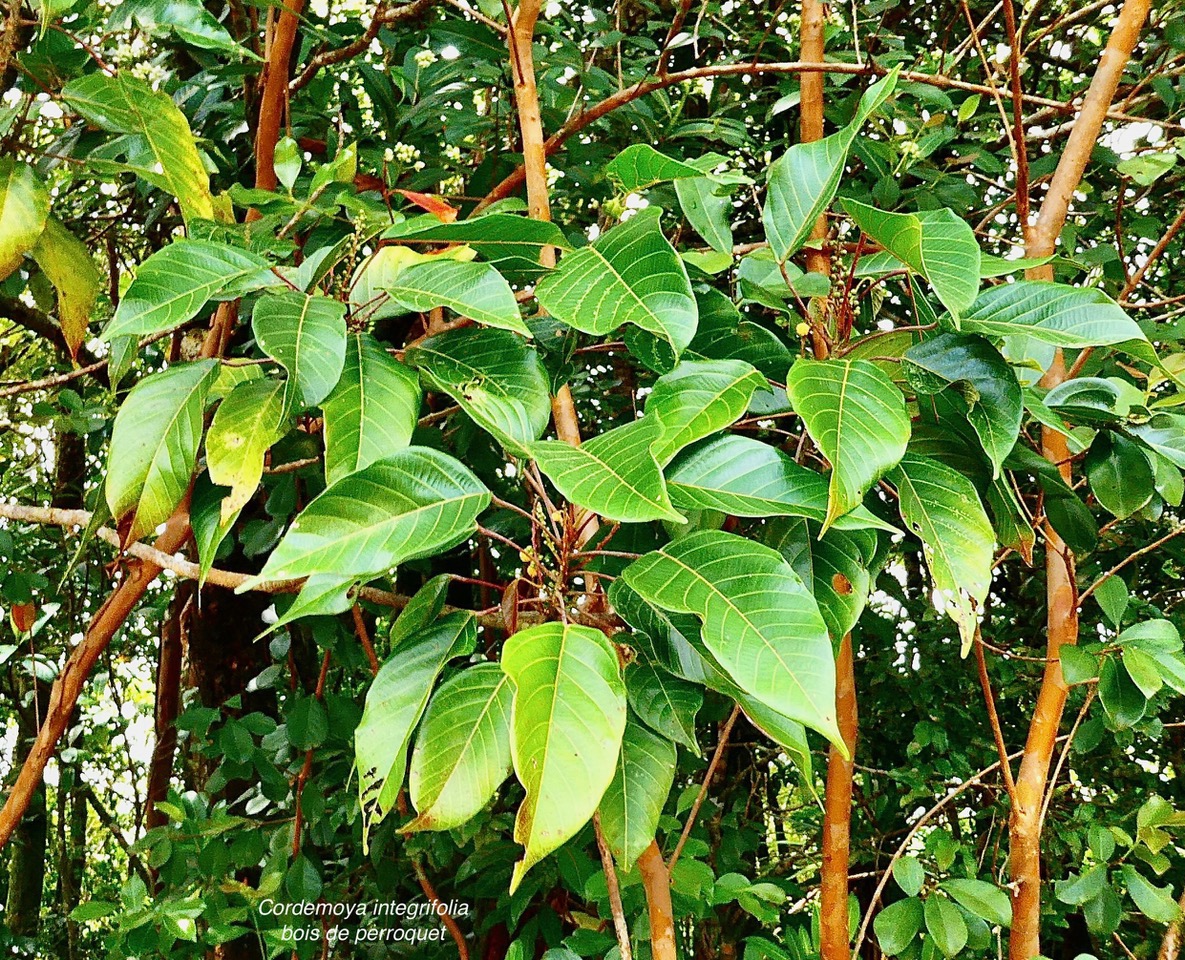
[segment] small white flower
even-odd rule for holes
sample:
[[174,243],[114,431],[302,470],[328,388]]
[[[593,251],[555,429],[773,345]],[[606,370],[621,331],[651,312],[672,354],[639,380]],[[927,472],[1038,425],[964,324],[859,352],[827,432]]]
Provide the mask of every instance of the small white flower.
[[416,53],[413,58],[417,65],[422,69],[431,65],[437,61],[437,56],[433,51],[425,49]]

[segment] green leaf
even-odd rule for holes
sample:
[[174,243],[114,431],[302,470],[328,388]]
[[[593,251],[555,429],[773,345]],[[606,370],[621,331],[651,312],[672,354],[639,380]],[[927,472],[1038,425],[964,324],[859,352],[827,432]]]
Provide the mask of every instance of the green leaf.
[[561,250],[569,250],[570,246],[560,229],[553,223],[507,213],[493,213],[450,223],[441,223],[434,215],[417,218],[395,225],[384,233],[384,237],[415,246],[422,244],[459,243],[471,247],[485,260],[493,264],[509,282],[533,283],[547,270],[539,263],[543,247],[555,247]]
[[551,412],[547,373],[536,351],[513,333],[498,330],[461,329],[430,337],[409,348],[405,356],[406,362],[417,368],[431,389],[448,393],[476,423],[512,450],[522,450],[546,431]]
[[93,900],[77,905],[69,914],[69,919],[76,922],[83,922],[98,919],[116,912],[119,908],[117,904],[103,901]]
[[1130,677],[1123,663],[1112,657],[1105,657],[1099,673],[1098,695],[1107,716],[1115,728],[1121,730],[1129,728],[1143,718],[1147,708],[1147,699]]
[[967,927],[962,915],[954,904],[942,897],[932,895],[926,899],[924,906],[924,917],[927,930],[945,957],[954,957],[966,946],[968,934]]
[[859,506],[870,487],[898,463],[904,454],[910,433],[910,423],[903,396],[889,377],[870,361],[860,360],[813,361],[800,360],[791,367],[787,382],[787,395],[815,443],[831,464],[828,511],[823,524],[824,532],[839,518]]
[[362,716],[355,733],[355,760],[363,818],[363,841],[367,844],[370,831],[390,812],[403,785],[407,762],[407,748],[413,732],[428,703],[436,679],[449,660],[472,653],[477,639],[476,622],[471,614],[456,612],[403,639],[380,669],[368,691]]
[[1107,885],[1107,864],[1097,864],[1077,875],[1072,874],[1064,880],[1055,881],[1055,895],[1061,902],[1074,906],[1080,906],[1095,898]]
[[221,507],[221,518],[225,522],[245,506],[261,481],[266,451],[285,434],[287,418],[284,403],[285,384],[280,380],[265,378],[238,385],[220,404],[211,423],[206,443],[207,463],[211,483],[231,489]]
[[627,147],[605,166],[605,172],[623,193],[634,193],[659,183],[686,178],[699,178],[704,175],[698,168],[682,161],[666,156],[646,143],[635,143]]
[[646,600],[668,611],[693,614],[703,622],[703,641],[737,686],[778,712],[824,734],[835,743],[842,744],[835,721],[833,655],[827,629],[814,600],[800,578],[776,551],[731,534],[711,531],[689,535],[648,554],[628,566],[621,577]]
[[820,539],[818,529],[802,518],[777,517],[768,522],[763,529],[760,539],[780,553],[811,589],[832,638],[837,641],[853,628],[864,610],[872,580],[866,566],[876,545],[875,535],[848,534],[834,528]]
[[1063,679],[1067,686],[1072,686],[1094,680],[1098,676],[1099,666],[1097,658],[1093,655],[1075,646],[1063,645],[1059,651],[1059,658]]
[[286,719],[289,741],[296,750],[311,749],[321,745],[329,735],[329,718],[323,703],[314,697],[304,696],[296,700],[288,711]]
[[591,245],[567,254],[556,269],[541,280],[535,290],[540,306],[559,321],[592,335],[606,335],[629,323],[667,343],[662,366],[669,369],[694,338],[697,322],[697,307],[683,263],[661,231],[660,210],[648,207],[618,226],[606,231]]
[[[59,323],[66,343],[72,357],[76,357],[79,348],[86,338],[89,321],[98,295],[103,285],[103,280],[87,247],[52,216],[45,223],[45,227],[31,253],[45,275],[56,288]],[[5,213],[0,209],[0,224]]]
[[50,206],[49,193],[32,168],[9,157],[2,157],[0,161],[0,280],[8,277],[20,264],[25,253],[34,247],[47,223]]
[[851,146],[867,119],[892,93],[896,85],[897,75],[895,70],[868,88],[862,96],[855,116],[848,125],[836,133],[817,141],[795,144],[770,165],[768,176],[768,191],[762,214],[767,239],[778,260],[785,261],[803,245],[817,221],[835,197]]
[[925,871],[920,861],[915,856],[906,856],[898,860],[893,866],[893,876],[899,886],[908,897],[916,897],[920,892],[925,882]]
[[1118,628],[1121,624],[1130,601],[1130,595],[1127,585],[1120,576],[1111,576],[1101,582],[1094,592],[1095,600],[1114,627]]
[[199,585],[203,585],[210,570],[213,566],[220,546],[233,527],[238,517],[238,511],[224,519],[222,515],[222,503],[229,492],[228,488],[213,486],[207,473],[203,472],[196,479],[193,492],[190,511],[190,522],[199,559]]
[[722,293],[712,288],[696,292],[699,309],[699,323],[696,336],[689,348],[690,353],[713,359],[739,359],[751,364],[768,377],[780,379],[793,359],[789,350],[776,334],[760,325],[749,321],[743,321],[735,305]]
[[325,442],[325,466],[327,482],[332,483],[408,446],[417,423],[421,402],[419,382],[414,373],[396,360],[369,334],[365,332],[347,335],[343,370],[337,384],[323,402]]
[[659,441],[658,426],[647,418],[613,428],[576,447],[561,441],[539,441],[525,445],[530,455],[563,496],[569,500],[605,518],[622,522],[641,522],[659,519],[682,523],[687,521],[671,505],[662,473],[650,449]]
[[966,405],[968,418],[993,466],[993,478],[998,477],[1004,460],[1016,443],[1023,415],[1023,397],[1021,388],[1011,367],[998,351],[982,336],[943,333],[914,345],[904,353],[902,368],[911,386],[920,394],[934,394],[954,385]]
[[947,614],[957,623],[962,643],[962,654],[966,656],[974,639],[979,615],[990,589],[995,538],[993,529],[973,484],[963,475],[931,458],[908,454],[890,477],[898,491],[902,518],[910,529],[921,539],[926,562],[936,589],[942,596]]
[[1171,893],[1171,887],[1167,889],[1155,886],[1147,880],[1130,864],[1124,864],[1122,870],[1129,894],[1139,910],[1147,917],[1157,923],[1171,923],[1177,920],[1180,910]]
[[[283,366],[299,391],[300,399],[306,407],[317,406],[328,396],[340,378],[344,367],[346,343],[345,304],[322,296],[310,296],[297,291],[287,291],[261,296],[252,312],[252,327],[260,349]],[[285,401],[290,405],[296,401],[290,395]]]
[[625,681],[629,703],[642,722],[669,740],[682,744],[697,754],[700,750],[695,733],[696,716],[703,703],[703,694],[700,686],[669,674],[643,662],[637,662],[626,670]]
[[194,318],[210,300],[223,294],[236,297],[245,292],[277,282],[266,262],[254,254],[221,243],[180,239],[156,252],[140,265],[133,280],[120,302],[114,316],[102,332],[102,339],[109,342],[122,335],[151,335],[168,331]]
[[1139,326],[1112,300],[1099,289],[1079,288],[1057,283],[1020,280],[986,288],[962,318],[962,330],[996,337],[1025,336],[1060,347],[1104,346],[1134,340],[1146,340]]
[[629,717],[626,724],[613,780],[601,799],[599,807],[601,826],[608,846],[615,860],[627,871],[631,871],[637,860],[655,838],[662,810],[673,785],[676,767],[677,753],[674,744]]
[[[799,516],[823,523],[827,516],[828,504],[827,480],[816,472],[800,465],[776,448],[753,438],[736,435],[725,435],[700,443],[677,457],[667,472],[667,483],[673,503],[682,510],[716,510],[730,515],[746,517]],[[891,532],[897,532],[861,505],[835,521],[835,529],[881,528]]]
[[645,405],[645,417],[653,417],[660,426],[659,437],[650,450],[660,466],[665,467],[679,451],[691,444],[728,426],[741,417],[747,409],[755,389],[766,386],[764,378],[748,363],[737,360],[711,360],[707,361],[684,361],[656,381]]
[[515,821],[514,840],[525,847],[523,859],[515,865],[510,887],[512,894],[532,866],[576,834],[590,819],[614,778],[626,720],[626,696],[615,648],[598,629],[549,622],[512,635],[503,648],[502,667],[515,684],[512,743],[515,773],[527,792]]
[[1132,425],[1128,427],[1129,432],[1177,467],[1185,470],[1185,414],[1155,414],[1147,423]]
[[106,500],[119,525],[125,544],[144,537],[169,517],[189,486],[201,437],[207,393],[217,376],[218,364],[211,360],[178,365],[140,381],[130,392],[117,413],[113,427],[105,489]]
[[489,491],[466,467],[448,455],[428,448],[412,447],[396,453],[332,484],[301,512],[270,556],[259,576],[237,590],[242,592],[264,581],[300,578],[316,574],[331,575],[343,583],[374,577],[407,560],[438,554],[456,545],[476,531],[476,518],[490,503]]
[[720,185],[710,177],[699,176],[677,179],[674,188],[683,214],[695,230],[715,250],[728,257],[728,265],[732,264],[733,237],[731,224],[733,211],[732,199],[728,194],[719,195]]
[[1099,431],[1084,457],[1083,466],[1093,494],[1100,504],[1119,519],[1124,519],[1139,510],[1151,500],[1155,493],[1155,474],[1144,449],[1138,444],[1120,434],[1108,431]]
[[912,942],[922,927],[924,916],[923,902],[914,896],[892,904],[877,913],[873,926],[874,932],[881,949],[887,956],[895,956],[903,952]]
[[510,330],[530,337],[530,330],[522,319],[514,293],[507,282],[491,264],[463,262],[452,259],[435,257],[424,262],[412,265],[402,270],[384,286],[393,299],[408,309],[423,312],[436,307],[444,307],[487,326]]
[[1123,650],[1123,663],[1129,676],[1145,697],[1151,699],[1162,687],[1164,683],[1160,664],[1154,657],[1137,647],[1133,647]]
[[1006,928],[1010,926],[1012,913],[1010,900],[1007,893],[994,884],[976,879],[949,879],[940,884],[941,888],[948,893],[962,906],[976,916],[992,925]]
[[498,664],[482,663],[467,668],[441,685],[429,704],[413,750],[409,773],[410,796],[418,815],[401,830],[408,833],[423,830],[445,831],[466,823],[486,805],[512,769],[510,737],[513,686]]
[[242,56],[246,51],[236,43],[230,33],[196,0],[135,0],[121,5],[139,27],[151,33],[164,34],[171,31],[180,39],[193,46],[208,50],[221,51],[236,56]]
[[1056,257],[1050,256],[1035,258],[1011,258],[1001,257],[981,252],[979,274],[981,279],[990,279],[1024,271],[1052,262]]
[[129,167],[144,179],[176,197],[187,222],[197,219],[214,219],[214,205],[208,178],[187,119],[169,96],[153,90],[148,84],[125,71],[114,76],[98,71],[68,83],[62,92],[63,99],[89,122],[109,132],[135,136],[145,143],[146,162]]
[[979,290],[980,250],[971,226],[947,208],[913,213],[891,213],[851,200],[845,200],[842,205],[860,228],[893,255],[929,282],[939,300],[947,308],[958,327],[961,315],[974,303]]

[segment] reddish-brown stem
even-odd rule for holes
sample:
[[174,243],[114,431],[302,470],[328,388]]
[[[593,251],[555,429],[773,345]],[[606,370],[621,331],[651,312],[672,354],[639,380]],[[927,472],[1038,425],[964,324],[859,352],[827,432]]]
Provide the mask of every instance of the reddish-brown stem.
[[629,931],[622,904],[620,886],[612,856],[602,830],[599,813],[595,813],[593,817],[594,832],[603,869],[605,876],[613,924],[622,960],[632,960],[632,951]]
[[366,655],[372,674],[377,674],[379,669],[379,662],[359,605],[355,603],[352,608],[352,614],[356,635]]
[[985,645],[977,630],[974,644],[978,675],[993,736],[1001,762],[1001,768],[1007,793],[1015,804],[1016,786],[996,706],[995,699],[983,651]]
[[670,890],[670,873],[656,841],[652,841],[650,845],[643,853],[637,862],[647,899],[651,933],[651,955],[654,960],[677,960],[674,916]]
[[255,141],[256,189],[274,190],[279,183],[274,166],[275,150],[287,110],[290,63],[304,0],[287,0],[277,17],[263,72],[262,93]]
[[846,960],[850,955],[848,900],[851,814],[852,804],[854,760],[858,730],[858,708],[855,684],[853,645],[850,632],[841,641],[836,663],[836,709],[839,728],[848,752],[847,759],[833,745],[830,750],[824,804],[820,905],[820,960]]
[[179,707],[182,652],[182,633],[192,591],[187,585],[178,589],[171,604],[168,616],[161,628],[155,700],[155,740],[149,771],[146,793],[146,809],[145,822],[147,829],[163,826],[168,819],[156,806],[166,799],[171,776],[177,738],[175,723]]

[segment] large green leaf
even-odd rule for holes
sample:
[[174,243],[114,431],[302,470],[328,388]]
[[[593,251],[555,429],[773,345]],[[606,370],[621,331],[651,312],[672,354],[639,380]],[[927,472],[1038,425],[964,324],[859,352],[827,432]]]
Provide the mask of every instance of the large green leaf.
[[1099,431],[1087,452],[1082,464],[1092,492],[1100,504],[1119,519],[1128,517],[1147,504],[1155,494],[1155,473],[1146,451],[1141,445],[1120,434],[1108,431]]
[[89,321],[97,297],[103,286],[103,279],[86,245],[52,217],[46,221],[44,229],[31,252],[46,277],[56,288],[59,324],[71,356],[75,357],[86,337]]
[[1071,287],[1065,284],[1022,280],[1001,284],[984,290],[963,317],[962,330],[996,337],[1027,336],[1055,346],[1076,348],[1107,345],[1146,338],[1140,328],[1119,305],[1099,289]]
[[480,663],[465,669],[441,685],[429,704],[413,750],[409,773],[410,796],[418,815],[402,829],[406,832],[451,829],[467,822],[485,806],[512,769],[510,737],[513,687],[509,678],[496,663]]
[[613,428],[576,447],[559,440],[540,441],[527,445],[530,455],[567,499],[605,518],[622,522],[639,522],[663,519],[681,523],[686,521],[671,505],[662,473],[650,449],[659,439],[658,425],[648,418]]
[[427,338],[408,349],[405,360],[414,366],[432,389],[448,393],[475,422],[513,450],[520,450],[540,437],[547,426],[551,412],[547,373],[536,351],[517,336],[507,331],[466,328]]
[[676,767],[677,753],[674,744],[630,718],[626,724],[613,780],[601,799],[599,809],[601,826],[608,846],[614,858],[625,870],[630,871],[640,856],[655,838],[662,810],[673,785]]
[[515,821],[514,839],[525,847],[523,859],[515,865],[510,887],[513,893],[530,867],[572,837],[589,821],[614,777],[626,720],[626,695],[615,648],[598,629],[550,622],[518,632],[505,643],[501,664],[515,685],[512,725],[512,747],[515,773],[527,792]]
[[238,385],[220,404],[211,423],[206,443],[207,464],[210,480],[216,485],[231,489],[221,506],[221,518],[223,522],[239,512],[258,488],[262,476],[266,451],[286,433],[286,413],[284,403],[285,384],[277,379],[263,378]]
[[189,486],[202,433],[203,418],[208,392],[218,374],[217,362],[210,360],[178,365],[140,381],[130,392],[117,413],[113,427],[105,489],[105,497],[127,543],[149,534],[169,517]]
[[682,178],[675,181],[674,187],[682,212],[692,226],[713,249],[731,257],[733,249],[732,218],[733,214],[733,202],[731,196],[722,191],[721,185],[711,177],[701,176],[690,178]]
[[347,336],[344,366],[339,381],[322,405],[324,416],[326,480],[332,483],[408,446],[417,423],[421,400],[419,382],[414,373],[396,360],[369,334],[363,332]]
[[294,579],[318,574],[337,577],[343,584],[376,576],[407,560],[439,554],[474,533],[477,515],[489,505],[490,493],[468,469],[448,455],[428,448],[411,447],[394,453],[332,484],[300,513],[271,554],[261,573],[238,592],[264,581]]
[[980,251],[972,227],[947,208],[913,213],[892,213],[851,200],[845,200],[842,205],[860,228],[893,255],[929,282],[938,298],[951,314],[957,327],[961,316],[975,300],[979,289]]
[[1154,451],[1179,468],[1185,470],[1185,414],[1158,413],[1145,423],[1132,425],[1128,428],[1130,432]]
[[62,91],[63,99],[89,122],[109,132],[130,135],[141,140],[145,148],[129,166],[141,177],[175,196],[187,221],[214,218],[214,206],[207,174],[186,117],[168,95],[153,90],[148,84],[125,71],[114,76],[97,71],[69,83]]
[[444,224],[434,216],[411,219],[389,229],[384,236],[415,247],[422,244],[459,243],[471,247],[485,260],[495,265],[501,274],[512,282],[534,282],[546,269],[540,263],[541,250],[549,246],[566,251],[570,246],[560,229],[553,223],[508,213],[494,213]]
[[723,293],[710,288],[696,291],[699,308],[699,323],[696,336],[689,348],[690,353],[713,359],[739,359],[751,364],[768,377],[780,380],[793,358],[789,349],[771,330],[750,321],[743,321],[737,308]]
[[702,171],[688,163],[667,156],[648,144],[634,143],[627,147],[605,166],[605,172],[623,192],[630,193],[642,190],[659,183],[686,178],[702,177]]
[[993,466],[993,476],[998,478],[1004,460],[1016,443],[1023,415],[1023,394],[1014,371],[1000,353],[982,336],[944,333],[912,346],[904,354],[902,368],[911,386],[920,394],[934,394],[954,385],[967,407],[967,416]]
[[803,518],[777,516],[762,528],[761,541],[779,551],[811,589],[833,639],[837,641],[853,628],[864,610],[872,580],[867,566],[876,547],[876,536],[868,531],[848,533],[832,528],[822,539],[818,535],[818,528]]
[[659,209],[647,207],[620,225],[606,231],[591,245],[567,254],[556,269],[540,281],[535,292],[542,308],[562,322],[592,335],[606,335],[629,323],[665,342],[669,351],[664,365],[669,368],[694,338],[697,322],[697,306],[684,265],[661,231]]
[[828,632],[815,601],[801,579],[776,551],[732,534],[710,531],[689,535],[635,561],[621,574],[625,581],[646,600],[666,610],[693,614],[703,622],[703,642],[736,685],[778,712],[820,732],[838,744],[842,744],[835,721],[834,689],[835,667]]
[[631,706],[642,722],[665,737],[699,753],[699,747],[695,734],[696,716],[703,703],[703,692],[700,686],[660,670],[646,662],[637,662],[626,670],[627,695]]
[[32,168],[9,157],[2,157],[0,161],[0,279],[6,278],[18,267],[25,253],[33,248],[46,225],[50,207],[49,193]]
[[762,214],[767,239],[778,260],[783,262],[803,245],[817,221],[835,197],[851,146],[867,119],[893,93],[897,78],[895,71],[867,88],[852,121],[837,133],[813,142],[795,144],[770,165],[768,176],[768,191]]
[[[298,389],[300,400],[306,406],[317,406],[328,396],[340,378],[344,367],[346,342],[345,304],[327,297],[307,295],[297,291],[286,290],[259,297],[252,314],[252,327],[260,349],[283,366]],[[290,395],[287,401],[291,406],[297,400]]]
[[653,417],[660,426],[660,436],[652,447],[652,453],[659,465],[665,467],[678,452],[689,445],[730,425],[746,412],[755,389],[766,385],[764,378],[748,363],[738,360],[711,360],[707,361],[684,361],[656,381],[645,405],[645,417]]
[[931,895],[924,900],[924,917],[927,931],[944,956],[950,958],[957,956],[967,944],[968,936],[968,929],[962,914],[952,902],[941,896]]
[[921,539],[928,569],[947,613],[958,625],[964,656],[968,652],[975,636],[977,620],[991,585],[995,537],[993,529],[973,484],[963,475],[931,458],[911,454],[906,456],[890,476],[898,491],[902,518],[907,526]]
[[221,243],[180,239],[156,252],[140,265],[132,282],[121,300],[113,318],[103,330],[102,338],[109,342],[122,335],[150,335],[167,331],[194,318],[210,300],[225,293],[234,298],[249,290],[278,282],[271,273],[266,262],[252,253]]
[[808,361],[800,360],[791,367],[787,382],[787,396],[820,450],[831,464],[828,511],[823,525],[825,531],[838,518],[858,506],[871,486],[902,458],[910,435],[910,423],[903,396],[891,379],[872,362],[863,360]]
[[[666,479],[672,502],[677,508],[689,510],[712,510],[743,517],[800,516],[824,523],[828,509],[828,483],[822,475],[799,464],[775,447],[750,437],[726,435],[705,441],[680,454],[668,469]],[[894,527],[881,521],[862,505],[835,520],[836,529],[880,528],[892,532]]]
[[363,842],[367,844],[370,830],[389,813],[404,785],[408,746],[414,730],[428,704],[435,681],[449,660],[473,652],[477,639],[476,622],[471,614],[456,612],[403,639],[379,671],[367,692],[363,713],[355,733],[355,761],[363,820]]
[[436,307],[446,307],[458,314],[488,326],[510,330],[529,336],[530,332],[520,314],[516,298],[507,281],[488,263],[463,262],[448,258],[435,257],[403,269],[383,286],[393,299],[408,309],[424,312]]

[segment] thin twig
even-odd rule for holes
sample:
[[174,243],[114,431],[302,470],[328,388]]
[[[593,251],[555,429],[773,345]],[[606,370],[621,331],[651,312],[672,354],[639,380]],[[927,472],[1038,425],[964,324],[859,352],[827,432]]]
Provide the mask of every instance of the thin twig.
[[689,812],[680,837],[667,863],[668,872],[673,870],[687,841],[727,744],[730,733],[741,711],[739,705],[734,707],[721,730],[719,739],[698,793]]

